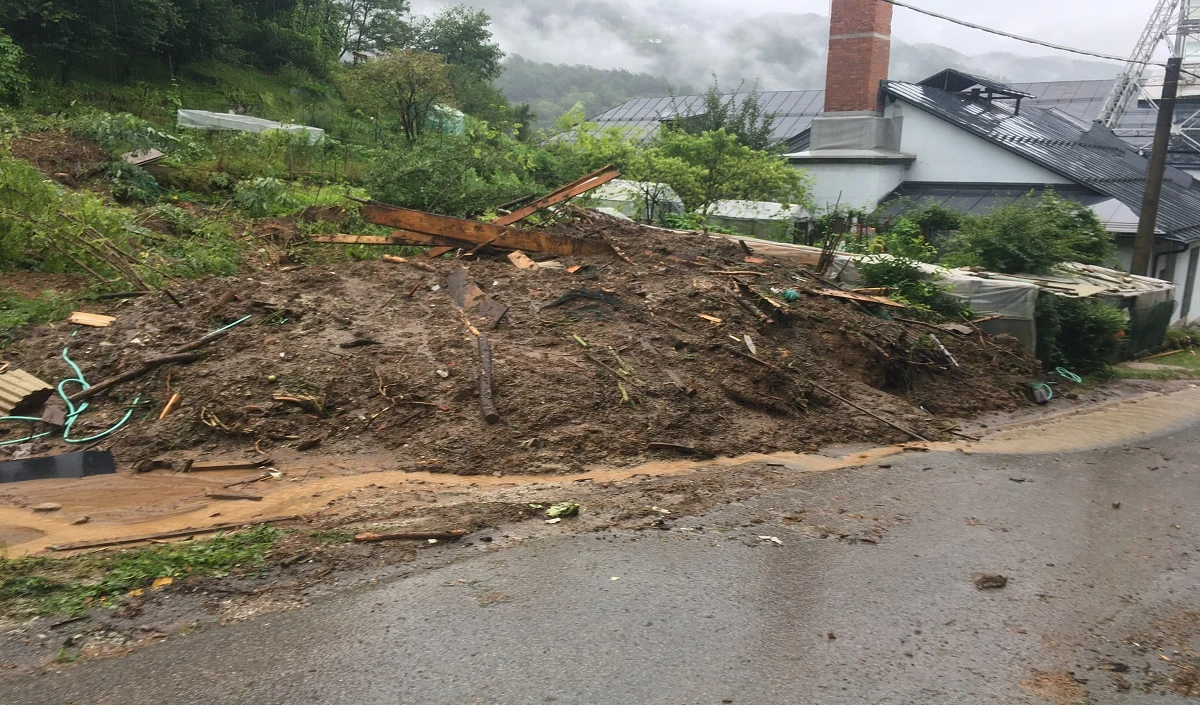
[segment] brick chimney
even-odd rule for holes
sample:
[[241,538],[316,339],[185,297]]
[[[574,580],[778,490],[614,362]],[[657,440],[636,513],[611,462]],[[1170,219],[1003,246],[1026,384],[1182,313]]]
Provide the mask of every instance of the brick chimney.
[[893,6],[881,0],[832,0],[825,108],[826,113],[873,111],[878,113],[882,109],[880,83],[889,76]]

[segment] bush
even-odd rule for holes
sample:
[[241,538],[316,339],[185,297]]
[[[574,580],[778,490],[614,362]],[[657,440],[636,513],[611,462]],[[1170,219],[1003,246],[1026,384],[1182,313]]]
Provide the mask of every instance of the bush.
[[919,224],[902,217],[892,226],[891,230],[869,241],[857,243],[863,253],[873,255],[859,260],[855,266],[869,286],[892,289],[891,298],[919,312],[952,318],[969,317],[971,312],[969,307],[930,280],[930,276],[920,269],[919,264],[936,261],[938,252],[924,239]]
[[499,204],[541,191],[529,174],[533,163],[528,157],[527,148],[510,137],[495,132],[471,130],[463,137],[450,135],[428,136],[409,145],[398,146],[379,157],[368,175],[366,186],[373,198],[395,205],[463,217],[485,213]]
[[996,272],[1011,274],[1049,274],[1057,265],[1071,261],[1099,265],[1109,265],[1115,249],[1112,236],[1106,232],[1095,213],[1080,204],[1046,193],[1038,199],[1030,195],[1014,203],[998,208],[986,215],[965,220],[958,236],[951,241],[946,263],[951,266],[978,266]]
[[6,34],[0,29],[0,105],[19,106],[24,98],[29,86],[29,77],[22,65],[25,57],[23,50]]
[[1047,369],[1062,367],[1081,375],[1101,373],[1109,369],[1116,356],[1130,320],[1127,313],[1096,299],[1076,299],[1044,293],[1037,300],[1036,317],[1038,355]]
[[252,217],[260,218],[281,215],[296,210],[301,204],[291,191],[288,185],[278,179],[267,177],[262,177],[239,183],[236,188],[234,200],[238,207]]

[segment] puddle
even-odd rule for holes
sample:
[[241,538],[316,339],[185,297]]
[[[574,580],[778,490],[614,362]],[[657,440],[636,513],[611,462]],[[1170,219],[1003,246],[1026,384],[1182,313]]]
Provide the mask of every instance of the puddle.
[[[244,473],[114,475],[72,480],[48,480],[5,485],[5,499],[28,507],[48,500],[61,504],[63,510],[44,516],[18,506],[0,506],[0,541],[5,542],[8,556],[28,555],[55,544],[109,539],[287,515],[317,515],[336,499],[373,486],[435,492],[446,490],[466,491],[568,484],[586,480],[601,483],[626,481],[640,477],[670,477],[757,463],[779,465],[796,472],[824,472],[867,465],[916,447],[936,452],[1017,454],[1073,452],[1134,441],[1200,421],[1200,388],[1191,388],[1170,394],[1151,394],[1076,411],[1070,411],[993,431],[980,442],[920,444],[875,448],[838,457],[791,453],[754,454],[731,458],[657,462],[630,468],[597,467],[576,475],[463,476],[394,470],[394,461],[367,457],[314,459],[303,463],[279,466],[293,481],[253,484],[251,491],[265,495],[261,502],[212,501],[204,492],[247,477]],[[90,522],[75,527],[70,521],[88,515]]]

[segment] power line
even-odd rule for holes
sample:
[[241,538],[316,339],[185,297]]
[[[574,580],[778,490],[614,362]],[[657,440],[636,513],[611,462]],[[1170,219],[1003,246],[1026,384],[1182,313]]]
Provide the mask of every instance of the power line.
[[[919,13],[966,27],[980,31],[1052,49],[1085,56],[1123,63],[1130,63],[1130,57],[1123,57],[1064,46],[987,27],[914,6],[898,0],[881,0],[881,1]],[[1151,65],[1165,67],[1166,63],[1152,62],[1146,62],[1146,65]]]

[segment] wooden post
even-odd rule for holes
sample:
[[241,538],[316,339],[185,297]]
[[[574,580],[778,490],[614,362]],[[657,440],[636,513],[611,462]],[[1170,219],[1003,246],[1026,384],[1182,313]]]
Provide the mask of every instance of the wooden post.
[[493,398],[492,386],[493,382],[493,360],[489,341],[486,335],[478,335],[478,342],[480,361],[480,398],[482,413],[488,424],[495,424],[500,422],[501,418],[495,405]]
[[1159,113],[1152,153],[1149,163],[1143,202],[1137,234],[1135,240],[1130,273],[1141,276],[1153,276],[1157,273],[1149,272],[1153,253],[1159,207],[1175,113],[1176,101],[1182,62],[1182,58],[1170,58],[1168,62],[1162,98],[1159,104]]

